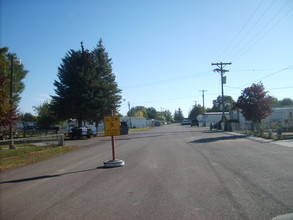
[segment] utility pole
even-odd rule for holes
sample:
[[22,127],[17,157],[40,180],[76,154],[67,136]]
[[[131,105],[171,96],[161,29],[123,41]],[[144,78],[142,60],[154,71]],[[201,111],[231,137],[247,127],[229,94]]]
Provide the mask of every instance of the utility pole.
[[227,65],[231,65],[233,63],[229,62],[231,63],[225,63],[219,62],[221,63],[213,63],[210,65],[215,65],[219,67],[213,70],[216,72],[220,72],[221,76],[221,82],[222,98],[222,117],[223,125],[224,129],[223,130],[225,129],[225,121],[224,104],[224,93],[223,84],[226,84],[226,77],[224,77],[224,73],[227,72],[229,72],[229,70],[222,69]]
[[198,90],[202,92],[203,106],[203,110],[204,124],[204,128],[206,126],[206,122],[205,111],[204,98],[204,92],[208,90]]
[[203,109],[204,113],[205,111],[204,108],[205,110],[204,99],[204,92],[209,90],[200,90],[198,91],[202,92],[203,104]]
[[14,66],[14,57],[12,54],[10,58],[11,63],[11,67],[10,80],[10,102],[9,100],[10,108],[10,117],[9,132],[9,136],[10,140],[9,149],[16,149],[15,145],[14,147],[14,142],[13,125],[13,120],[12,116],[13,112],[13,82]]
[[128,106],[130,117],[129,115],[130,121],[130,127],[128,128],[132,128],[131,114],[133,112],[130,112],[130,101],[128,101]]

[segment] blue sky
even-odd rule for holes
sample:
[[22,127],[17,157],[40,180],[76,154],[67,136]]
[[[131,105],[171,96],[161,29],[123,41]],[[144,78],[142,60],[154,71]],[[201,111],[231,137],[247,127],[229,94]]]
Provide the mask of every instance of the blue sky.
[[58,66],[68,50],[80,48],[80,42],[84,41],[84,47],[92,51],[101,37],[106,49],[113,62],[112,66],[118,85],[122,90],[123,101],[120,110],[123,115],[128,111],[128,101],[132,107],[140,105],[155,108],[159,111],[169,109],[172,113],[180,107],[186,117],[194,104],[202,104],[202,93],[198,90],[205,90],[205,107],[212,107],[212,102],[221,92],[220,74],[212,71],[217,67],[210,64],[217,62],[232,62],[231,66],[226,66],[227,83],[224,87],[224,94],[232,96],[236,101],[244,88],[261,81],[269,94],[280,99],[293,97],[293,1],[289,0],[162,0],[0,0],[0,45],[9,47],[10,52],[16,53],[29,72],[24,80],[25,88],[19,108],[23,112],[34,112],[33,107],[41,104],[54,94],[54,82],[57,78]]

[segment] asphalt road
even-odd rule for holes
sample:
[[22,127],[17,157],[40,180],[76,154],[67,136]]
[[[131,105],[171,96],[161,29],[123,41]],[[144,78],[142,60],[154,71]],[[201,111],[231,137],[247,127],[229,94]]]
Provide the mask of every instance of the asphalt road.
[[293,213],[293,148],[248,138],[244,136],[223,132],[212,132],[205,128],[176,125],[169,125],[114,138],[116,140],[116,157],[125,161],[126,166],[118,168],[103,168],[103,162],[112,158],[110,137],[99,137],[88,140],[82,140],[66,143],[84,146],[80,150],[23,167],[10,170],[1,173],[0,189],[0,219],[10,220],[15,219],[84,219],[99,219],[103,220],[112,219],[149,219],[153,220],[162,219],[190,219],[194,220],[217,219],[270,219],[275,216],[287,213]]

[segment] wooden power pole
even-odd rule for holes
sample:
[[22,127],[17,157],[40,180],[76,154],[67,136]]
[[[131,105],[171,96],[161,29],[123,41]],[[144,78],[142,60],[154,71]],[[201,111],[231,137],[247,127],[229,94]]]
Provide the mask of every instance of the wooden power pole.
[[223,131],[225,128],[225,115],[224,111],[225,113],[224,106],[224,93],[223,84],[226,84],[226,77],[224,77],[225,72],[229,72],[229,70],[225,70],[224,68],[226,65],[230,65],[233,63],[229,62],[231,63],[225,63],[219,62],[221,63],[213,63],[210,65],[215,65],[219,67],[213,70],[217,72],[220,72],[221,76],[221,82],[222,98],[222,114],[223,128],[224,126]]

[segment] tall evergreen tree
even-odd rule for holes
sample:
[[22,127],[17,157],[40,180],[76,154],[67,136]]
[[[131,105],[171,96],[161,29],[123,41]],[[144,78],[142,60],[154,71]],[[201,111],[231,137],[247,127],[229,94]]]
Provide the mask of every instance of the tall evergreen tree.
[[120,96],[121,91],[118,87],[118,85],[115,80],[116,80],[115,74],[112,71],[112,59],[108,55],[105,48],[104,48],[102,39],[100,39],[98,43],[96,48],[92,52],[95,65],[95,78],[98,79],[95,88],[96,89],[95,94],[96,100],[93,104],[99,110],[93,113],[95,117],[95,121],[100,121],[103,117],[105,115],[110,113],[110,109],[117,113],[119,107],[121,102],[121,94]]
[[81,43],[81,50],[76,51],[70,50],[62,60],[62,64],[60,65],[58,75],[59,81],[54,81],[56,96],[52,96],[53,100],[53,109],[61,119],[76,118],[79,126],[82,126],[82,120],[99,122],[102,119],[104,115],[109,114],[111,109],[116,110],[119,105],[121,97],[119,94],[121,92],[118,87],[115,81],[115,76],[112,72],[111,62],[106,51],[102,44],[102,40],[100,40],[96,48],[93,52],[84,49]]
[[178,110],[175,110],[174,117],[175,122],[179,122],[183,121],[184,117],[184,116],[180,107]]
[[89,120],[87,112],[89,108],[89,100],[94,97],[91,92],[91,88],[93,83],[94,75],[94,65],[91,53],[89,51],[85,51],[81,43],[81,50],[76,50],[78,51],[71,50],[67,52],[66,56],[62,59],[62,63],[58,69],[58,75],[59,81],[54,80],[55,90],[56,96],[52,96],[52,107],[54,111],[60,119],[65,120],[69,118],[76,118],[80,127],[83,120]]

